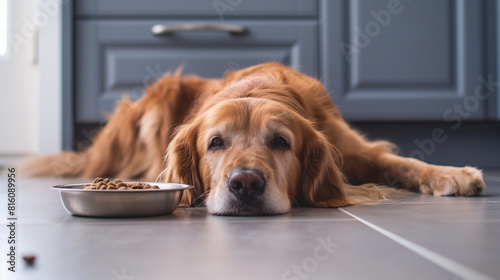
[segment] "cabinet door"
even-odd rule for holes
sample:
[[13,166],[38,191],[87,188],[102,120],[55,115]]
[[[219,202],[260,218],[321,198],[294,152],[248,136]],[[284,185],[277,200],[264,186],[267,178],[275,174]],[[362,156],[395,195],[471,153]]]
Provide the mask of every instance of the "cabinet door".
[[326,87],[332,92],[332,98],[347,119],[367,121],[376,120],[430,120],[451,121],[457,118],[476,120],[486,118],[486,107],[485,86],[478,90],[482,85],[481,79],[488,79],[485,65],[485,29],[482,15],[485,1],[443,0],[438,1],[432,0],[325,0],[321,2],[320,15],[323,26],[321,34],[325,39],[322,46],[323,59],[321,68]]
[[[290,65],[296,69],[310,75],[317,76],[318,66],[317,47],[317,23],[311,20],[293,21],[188,21],[158,21],[140,20],[136,21],[114,20],[84,20],[76,22],[75,65],[76,113],[76,122],[81,124],[101,122],[104,112],[111,112],[116,102],[124,93],[129,93],[133,99],[139,98],[143,93],[145,87],[152,83],[167,71],[174,71],[180,66],[184,66],[183,74],[199,74],[204,77],[222,77],[226,70],[238,69],[268,61],[275,61]],[[245,27],[246,31],[243,35],[233,35],[223,32],[181,32],[163,36],[154,36],[151,31],[153,26],[159,24],[168,26],[188,24],[226,25],[228,24]]]

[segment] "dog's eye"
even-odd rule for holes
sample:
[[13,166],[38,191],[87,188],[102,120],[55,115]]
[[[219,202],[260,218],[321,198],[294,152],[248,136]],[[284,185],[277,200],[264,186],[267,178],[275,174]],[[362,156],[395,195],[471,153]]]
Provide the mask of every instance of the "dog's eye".
[[210,144],[209,147],[210,150],[214,150],[224,148],[224,143],[223,139],[219,137],[216,137],[212,139]]
[[285,138],[281,137],[277,137],[272,141],[271,146],[274,149],[278,149],[287,150],[290,148],[289,144]]

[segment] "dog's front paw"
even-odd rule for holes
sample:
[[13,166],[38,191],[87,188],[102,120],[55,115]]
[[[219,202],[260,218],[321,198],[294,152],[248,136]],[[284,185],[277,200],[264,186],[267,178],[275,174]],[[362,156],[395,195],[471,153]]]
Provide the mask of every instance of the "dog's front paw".
[[425,194],[432,194],[435,196],[451,196],[455,195],[460,196],[475,196],[482,192],[486,187],[483,179],[482,172],[476,168],[470,167],[459,168],[455,167],[450,167],[432,166],[425,171],[420,178],[419,183],[421,192]]

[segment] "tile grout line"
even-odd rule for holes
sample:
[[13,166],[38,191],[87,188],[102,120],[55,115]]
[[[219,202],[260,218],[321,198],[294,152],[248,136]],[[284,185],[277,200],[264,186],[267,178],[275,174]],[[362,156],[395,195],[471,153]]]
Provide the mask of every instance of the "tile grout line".
[[401,237],[391,232],[369,222],[341,208],[338,209],[354,218],[360,222],[390,239],[431,262],[452,273],[464,279],[479,280],[494,280],[494,279],[477,271],[463,265],[439,254]]
[[[148,221],[125,221],[123,222],[115,220],[106,221],[98,222],[91,221],[85,222],[77,222],[61,223],[55,222],[29,223],[19,223],[20,226],[25,225],[33,226],[46,225],[126,225],[149,224],[158,224],[181,223],[188,223],[192,224],[199,223],[203,223],[207,221],[205,220],[194,221],[187,219],[183,220],[174,220],[168,221],[164,220]],[[289,220],[276,220],[270,222],[355,222],[358,220],[354,219],[303,219]],[[265,222],[270,221],[262,219],[256,220],[248,220],[240,219],[238,220],[231,220],[231,222],[243,222],[247,223],[258,222]]]

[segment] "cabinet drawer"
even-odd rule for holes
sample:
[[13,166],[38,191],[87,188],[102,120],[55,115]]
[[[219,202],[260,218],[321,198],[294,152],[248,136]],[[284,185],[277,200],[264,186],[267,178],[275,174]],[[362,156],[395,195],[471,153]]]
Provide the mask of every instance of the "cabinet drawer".
[[151,31],[153,26],[159,24],[168,27],[188,24],[213,25],[221,24],[221,21],[129,21],[115,20],[111,21],[91,20],[76,21],[75,64],[76,123],[96,123],[102,121],[104,113],[112,111],[117,100],[128,92],[134,100],[143,95],[144,88],[155,81],[165,72],[174,70],[183,64],[185,74],[197,74],[204,77],[221,77],[226,70],[238,69],[268,61],[275,61],[290,65],[296,69],[313,76],[317,76],[318,65],[317,42],[318,27],[316,21],[223,21],[227,24],[244,27],[247,33],[238,36],[225,32],[198,31],[194,32],[180,32],[162,36],[154,36]]
[[275,0],[271,1],[263,0],[217,0],[213,1],[201,0],[145,0],[141,1],[133,0],[77,0],[75,3],[75,12],[77,16],[210,16],[222,18],[236,16],[317,16],[317,0]]

